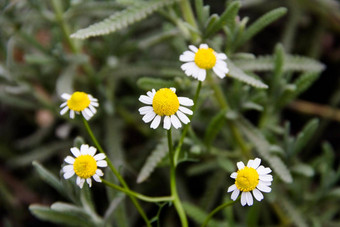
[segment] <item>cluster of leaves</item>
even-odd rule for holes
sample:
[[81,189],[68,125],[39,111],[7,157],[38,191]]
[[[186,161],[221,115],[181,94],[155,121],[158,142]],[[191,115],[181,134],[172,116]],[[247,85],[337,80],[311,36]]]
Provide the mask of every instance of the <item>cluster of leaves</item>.
[[[71,146],[89,140],[79,121],[70,121],[59,116],[59,96],[64,92],[83,90],[98,98],[101,105],[98,113],[90,123],[114,164],[126,178],[133,189],[149,195],[163,196],[169,194],[168,177],[167,145],[160,131],[151,131],[138,114],[138,95],[153,88],[176,87],[179,93],[190,97],[194,95],[196,83],[181,72],[178,57],[186,48],[188,44],[206,42],[216,50],[227,54],[230,72],[225,80],[217,80],[228,103],[228,108],[219,105],[208,84],[203,84],[197,110],[184,143],[177,172],[180,198],[185,201],[184,208],[193,224],[201,224],[209,212],[217,205],[229,199],[225,189],[233,182],[227,178],[235,169],[235,162],[258,156],[273,169],[275,178],[272,191],[264,201],[246,209],[238,205],[224,210],[221,215],[210,222],[211,226],[221,226],[239,224],[260,225],[289,224],[300,226],[336,225],[340,221],[338,216],[340,192],[336,185],[340,177],[340,168],[334,164],[335,152],[327,141],[318,148],[321,152],[306,159],[307,148],[318,128],[319,121],[313,118],[294,136],[290,124],[282,115],[284,108],[312,85],[319,77],[325,66],[316,60],[288,53],[290,29],[286,29],[284,44],[277,44],[273,51],[268,49],[265,56],[253,54],[252,40],[274,22],[286,15],[287,9],[282,7],[270,9],[257,19],[239,16],[240,10],[248,6],[237,1],[213,3],[219,8],[226,7],[220,14],[211,14],[210,6],[199,0],[192,1],[196,18],[194,22],[182,17],[181,4],[187,1],[173,0],[60,1],[56,0],[48,1],[30,0],[22,2],[5,1],[1,6],[3,13],[0,17],[1,33],[0,92],[2,124],[6,133],[2,132],[0,159],[6,167],[24,179],[21,184],[27,190],[39,191],[43,180],[54,189],[45,187],[44,195],[50,201],[56,198],[67,202],[56,202],[49,206],[35,204],[30,206],[31,213],[40,219],[57,223],[82,226],[140,226],[140,218],[124,195],[111,189],[80,190],[70,181],[63,180],[59,172],[62,161]],[[149,216],[163,226],[176,226],[177,222],[173,213],[163,211],[170,208],[164,203],[145,207]],[[10,188],[14,186],[0,178],[0,199],[11,222],[16,216],[11,214],[16,207]],[[84,137],[73,140],[75,131]],[[42,202],[44,197],[39,198],[28,202]],[[105,176],[115,181],[114,177],[107,172]],[[21,170],[30,169],[29,175]],[[52,195],[57,190],[59,197]]]

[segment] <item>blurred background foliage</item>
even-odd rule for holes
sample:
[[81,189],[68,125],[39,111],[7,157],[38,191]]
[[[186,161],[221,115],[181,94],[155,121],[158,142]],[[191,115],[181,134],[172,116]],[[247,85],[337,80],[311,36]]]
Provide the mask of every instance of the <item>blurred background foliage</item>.
[[[272,191],[262,202],[248,208],[239,205],[226,209],[211,222],[211,227],[224,225],[340,226],[339,148],[340,94],[340,38],[340,9],[338,0],[242,0],[239,9],[234,9],[236,18],[223,27],[216,24],[233,1],[203,1],[205,6],[210,6],[210,18],[198,17],[198,32],[182,21],[177,1],[165,1],[152,12],[142,4],[153,2],[128,0],[102,1],[77,0],[59,1],[29,0],[25,1],[3,0],[0,4],[0,212],[1,226],[45,226],[48,220],[58,223],[79,225],[104,224],[118,226],[141,226],[142,221],[131,204],[122,194],[97,184],[89,191],[80,191],[60,177],[60,167],[71,146],[90,141],[79,119],[73,120],[59,116],[60,95],[65,92],[84,91],[99,99],[100,104],[99,113],[89,122],[112,161],[135,191],[152,196],[169,195],[167,145],[162,130],[152,130],[142,122],[137,110],[141,106],[138,100],[139,95],[152,88],[175,86],[180,95],[192,97],[197,83],[184,75],[180,68],[179,55],[193,42],[204,41],[220,52],[226,52],[230,60],[229,64],[268,85],[269,89],[257,89],[231,78],[218,80],[229,103],[228,110],[219,107],[209,87],[204,85],[199,100],[198,111],[193,120],[189,135],[184,141],[181,163],[177,169],[179,190],[192,226],[202,223],[202,218],[216,206],[229,199],[226,189],[232,182],[228,175],[235,170],[235,162],[249,158],[241,150],[251,151],[250,157],[260,156],[274,171],[274,183]],[[131,18],[112,30],[111,34],[82,40],[69,38],[80,29],[127,9]],[[166,204],[155,204],[142,203],[150,217],[160,217],[160,226],[177,226],[178,221],[173,209]],[[288,11],[280,16],[262,30],[243,33],[256,19],[279,7],[285,7]],[[229,127],[230,122],[237,127],[242,137],[247,143],[243,149],[238,146]],[[30,204],[43,204],[48,211],[51,204],[56,220],[47,216],[43,206],[31,207],[32,214],[28,208]],[[191,1],[196,16],[201,1]],[[81,219],[65,215],[64,210],[76,213]]]

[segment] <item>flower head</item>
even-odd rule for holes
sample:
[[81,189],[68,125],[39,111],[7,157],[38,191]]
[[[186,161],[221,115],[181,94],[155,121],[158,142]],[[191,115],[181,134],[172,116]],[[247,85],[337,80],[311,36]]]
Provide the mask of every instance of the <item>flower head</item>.
[[235,201],[239,195],[240,192],[242,192],[241,197],[241,202],[242,206],[246,205],[246,204],[250,206],[253,205],[253,199],[252,194],[256,200],[261,201],[264,197],[261,191],[267,193],[271,191],[270,185],[273,180],[272,174],[270,176],[271,169],[268,167],[265,168],[264,166],[260,165],[261,159],[257,158],[254,160],[249,160],[246,167],[243,162],[237,162],[238,171],[231,174],[231,178],[235,179],[235,184],[234,184],[228,188],[228,192],[232,192],[231,199]]
[[163,127],[168,130],[173,125],[176,129],[182,126],[181,121],[185,124],[189,123],[190,119],[184,114],[192,115],[194,113],[191,110],[182,106],[193,106],[194,102],[190,99],[185,97],[177,97],[175,88],[161,88],[157,92],[153,89],[147,92],[147,95],[140,95],[139,101],[143,103],[152,106],[145,106],[140,108],[139,111],[141,115],[144,115],[143,120],[146,123],[152,122],[150,126],[151,128],[156,129],[159,125],[163,116],[164,116],[164,122]]
[[76,147],[72,147],[70,150],[75,157],[67,156],[64,161],[69,164],[64,166],[62,170],[64,173],[64,178],[67,179],[71,178],[75,173],[77,176],[76,183],[81,189],[86,181],[91,188],[92,183],[91,176],[96,182],[101,182],[100,177],[104,175],[101,169],[97,167],[106,167],[107,163],[104,159],[106,158],[105,154],[101,153],[95,155],[96,151],[96,148],[88,145],[84,144],[80,146],[80,150]]
[[226,76],[224,75],[230,71],[227,67],[227,63],[223,60],[227,60],[227,56],[223,53],[217,53],[211,48],[209,48],[207,44],[201,44],[198,48],[192,45],[188,45],[190,50],[185,51],[180,57],[179,60],[185,63],[181,67],[187,76],[191,76],[201,81],[204,81],[206,77],[206,70],[213,69],[214,72],[218,77],[223,78]]
[[64,93],[60,96],[66,101],[59,106],[63,108],[60,112],[61,115],[64,115],[70,109],[70,113],[69,117],[73,119],[75,115],[75,113],[79,114],[79,112],[81,112],[85,119],[88,120],[96,113],[96,111],[95,107],[99,107],[98,100],[94,98],[89,94],[82,92],[76,91],[78,92],[74,92],[72,95],[65,93]]

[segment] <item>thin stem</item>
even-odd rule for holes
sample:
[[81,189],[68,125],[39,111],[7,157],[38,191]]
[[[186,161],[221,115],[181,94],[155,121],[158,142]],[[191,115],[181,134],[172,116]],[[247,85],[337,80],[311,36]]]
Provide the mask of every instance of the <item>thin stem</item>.
[[[174,165],[177,166],[178,162],[178,160],[182,145],[185,137],[187,133],[190,126],[190,123],[186,125],[185,125],[180,139],[175,151],[174,158]],[[202,85],[202,81],[199,81],[196,90],[193,102],[194,102],[194,104],[192,108],[193,114],[194,114],[197,107],[197,102]],[[191,115],[189,116],[190,122],[193,116],[193,115]]]
[[166,202],[173,201],[173,197],[172,196],[156,197],[151,197],[143,195],[139,193],[135,192],[131,190],[126,189],[110,182],[105,180],[106,179],[101,179],[104,184],[112,188],[120,191],[123,192],[128,195],[133,196],[141,200],[148,202]]
[[170,180],[171,194],[173,198],[173,202],[179,216],[182,226],[183,227],[188,227],[188,223],[187,218],[182,205],[179,197],[177,192],[176,181],[176,176],[175,171],[176,173],[176,168],[174,164],[174,155],[172,143],[171,129],[170,128],[167,132],[168,140],[169,153],[170,165]]
[[[184,18],[192,27],[197,29],[198,28],[195,17],[194,16],[192,8],[189,1],[187,0],[181,0],[179,4]],[[193,32],[191,32],[191,35],[194,42],[198,41],[199,37],[199,35]]]
[[241,198],[238,198],[238,199],[234,201],[230,201],[226,203],[222,204],[214,209],[213,211],[209,213],[209,214],[202,225],[200,226],[203,227],[207,226],[208,223],[213,216],[214,215],[221,210],[233,204]]
[[[126,190],[131,191],[123,178],[114,166],[111,161],[106,154],[103,149],[100,145],[93,133],[86,119],[82,118],[85,126],[93,142],[97,148],[100,152],[105,154],[106,156],[106,160],[110,168],[119,181],[123,186]],[[134,196],[130,195],[129,196],[132,202],[135,206],[138,211],[144,220],[148,227],[151,227],[151,224],[149,222],[149,220],[146,215],[142,208]]]

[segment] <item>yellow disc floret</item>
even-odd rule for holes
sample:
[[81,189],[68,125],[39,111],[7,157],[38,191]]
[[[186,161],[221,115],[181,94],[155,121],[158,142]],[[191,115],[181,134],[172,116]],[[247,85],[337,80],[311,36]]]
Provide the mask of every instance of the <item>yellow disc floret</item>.
[[170,116],[176,113],[179,107],[179,101],[177,95],[171,89],[167,88],[163,88],[159,90],[158,90],[154,96],[152,104],[154,112],[158,115],[163,116]]
[[254,189],[255,189],[259,182],[259,175],[257,171],[253,168],[249,167],[245,167],[242,169],[237,171],[237,176],[235,182],[237,188],[241,191],[248,192],[253,190]]
[[214,67],[216,62],[216,57],[214,53],[214,50],[211,48],[203,49],[205,48],[201,48],[196,52],[195,57],[195,59],[194,60],[197,66],[203,69],[210,69]]
[[73,167],[76,174],[77,175],[82,178],[86,179],[92,176],[96,173],[97,168],[97,164],[96,161],[93,156],[89,155],[79,155],[75,160]]
[[68,107],[72,110],[77,111],[82,111],[90,105],[90,100],[88,94],[87,94],[83,92],[74,92],[71,97],[67,102]]

